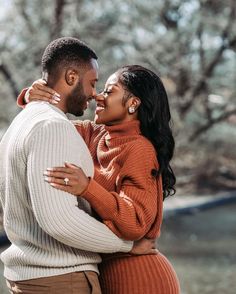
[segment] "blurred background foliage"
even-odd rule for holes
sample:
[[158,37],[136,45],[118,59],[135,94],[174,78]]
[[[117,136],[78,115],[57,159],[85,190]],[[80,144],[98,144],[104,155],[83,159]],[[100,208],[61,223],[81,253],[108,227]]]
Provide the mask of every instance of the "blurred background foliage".
[[[157,72],[161,77],[167,90],[171,107],[176,145],[175,157],[172,164],[177,176],[177,194],[198,195],[209,194],[213,195],[223,191],[236,190],[236,44],[236,0],[97,0],[93,1],[85,0],[0,0],[0,139],[14,117],[20,110],[16,105],[16,98],[22,88],[30,85],[33,81],[41,76],[40,61],[45,47],[53,39],[63,36],[72,36],[80,38],[92,46],[99,56],[100,78],[97,89],[102,89],[106,78],[119,67],[125,64],[141,64]],[[181,281],[183,294],[202,293],[206,294],[227,293],[235,293],[235,213],[236,205],[190,215],[175,217],[165,220],[163,226],[162,238],[158,241],[158,246],[172,261]],[[3,277],[0,276],[0,293],[7,293]],[[94,103],[86,114],[86,118],[93,118]],[[0,232],[2,229],[2,216],[0,212]],[[0,261],[0,272],[3,265]]]
[[[51,40],[63,36],[72,36],[80,38],[90,45],[99,55],[100,75],[98,90],[102,88],[107,77],[119,67],[125,64],[141,64],[157,72],[162,78],[169,96],[173,119],[173,128],[176,140],[176,150],[173,166],[177,175],[179,193],[191,193],[200,195],[204,193],[236,189],[236,127],[236,0],[125,0],[100,0],[92,1],[60,0],[42,1],[22,0],[0,0],[0,138],[19,110],[16,105],[16,98],[21,89],[40,77],[40,60],[44,49]],[[94,105],[92,105],[86,116],[92,118]]]

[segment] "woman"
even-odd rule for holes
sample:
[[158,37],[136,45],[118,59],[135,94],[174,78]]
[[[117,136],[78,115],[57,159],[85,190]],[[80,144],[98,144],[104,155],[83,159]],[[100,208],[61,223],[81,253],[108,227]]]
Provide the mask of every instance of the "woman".
[[[136,240],[143,237],[150,238],[159,237],[162,218],[163,199],[174,192],[175,177],[169,163],[173,155],[174,142],[170,126],[170,114],[167,96],[163,84],[157,75],[144,67],[134,65],[123,67],[108,78],[103,92],[96,97],[97,107],[95,113],[95,123],[88,121],[75,122],[75,126],[84,139],[93,157],[95,169],[94,179],[88,179],[80,168],[68,163],[63,167],[49,168],[45,173],[45,180],[54,187],[86,199],[103,222],[118,236],[128,240]],[[123,254],[105,255],[100,266],[100,280],[103,294],[143,293],[168,294],[180,293],[178,278],[169,261],[160,253],[155,255],[132,256]]]

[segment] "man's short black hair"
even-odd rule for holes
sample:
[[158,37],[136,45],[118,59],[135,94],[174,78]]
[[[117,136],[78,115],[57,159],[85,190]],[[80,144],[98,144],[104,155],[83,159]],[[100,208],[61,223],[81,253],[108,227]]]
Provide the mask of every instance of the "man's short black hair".
[[71,66],[83,67],[92,59],[97,59],[96,53],[83,42],[77,38],[69,37],[63,37],[55,40],[50,43],[46,48],[43,54],[42,59],[42,70],[50,75],[53,75],[55,79],[61,69]]

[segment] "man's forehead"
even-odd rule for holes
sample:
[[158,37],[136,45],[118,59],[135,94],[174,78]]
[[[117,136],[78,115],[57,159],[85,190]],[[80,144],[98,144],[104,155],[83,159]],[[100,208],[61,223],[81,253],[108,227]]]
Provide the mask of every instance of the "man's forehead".
[[98,71],[98,67],[99,68],[97,60],[92,58],[90,63],[92,68],[93,68]]
[[87,67],[87,71],[85,71],[84,76],[85,76],[91,80],[96,80],[97,82],[98,78],[98,64],[96,60],[94,59],[92,59],[90,63],[88,69]]

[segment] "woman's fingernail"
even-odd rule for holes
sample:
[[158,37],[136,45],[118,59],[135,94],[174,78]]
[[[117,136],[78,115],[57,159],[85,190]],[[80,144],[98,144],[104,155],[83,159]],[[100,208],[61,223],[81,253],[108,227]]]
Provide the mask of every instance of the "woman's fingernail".
[[44,179],[45,181],[50,182],[50,177],[44,177]]
[[56,96],[53,96],[53,98],[54,100],[59,102],[59,101],[62,99]]
[[53,99],[52,101],[51,99],[51,104],[58,104],[58,101],[57,101]]
[[55,93],[52,95],[57,97],[60,98],[60,94],[59,94],[55,92]]
[[47,171],[53,171],[53,168],[47,168]]
[[50,172],[46,171],[44,171],[43,175],[47,176],[50,175]]
[[58,103],[61,99],[60,96],[58,96],[55,92],[52,96],[52,100],[58,101]]

